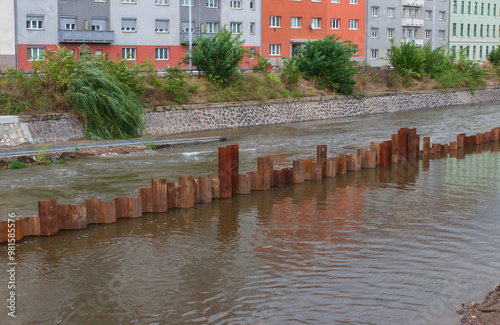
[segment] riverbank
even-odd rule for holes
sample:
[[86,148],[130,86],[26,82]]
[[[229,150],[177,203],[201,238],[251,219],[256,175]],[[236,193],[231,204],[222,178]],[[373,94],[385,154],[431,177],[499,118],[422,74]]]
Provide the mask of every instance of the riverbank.
[[495,325],[500,324],[500,285],[498,285],[493,291],[489,292],[485,299],[482,303],[478,303],[474,302],[468,305],[457,311],[458,314],[463,315],[461,322],[462,325]]
[[[161,106],[156,107],[145,114],[143,136],[160,136],[192,132],[227,129],[299,122],[385,113],[404,112],[425,109],[500,101],[500,88],[494,87],[475,91],[474,95],[465,90],[440,92],[431,90],[408,93],[384,93],[372,94],[363,98],[330,96],[272,100],[264,104],[257,102],[242,102]],[[56,114],[12,116],[0,117],[0,146],[14,146],[22,144],[38,144],[62,142],[85,138],[83,123],[75,116],[68,113],[58,113]]]

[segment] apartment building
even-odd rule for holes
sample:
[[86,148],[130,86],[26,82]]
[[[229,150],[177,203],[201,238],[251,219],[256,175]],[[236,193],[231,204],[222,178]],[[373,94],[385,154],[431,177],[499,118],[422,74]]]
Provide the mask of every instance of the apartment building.
[[366,63],[372,66],[386,66],[388,63],[387,57],[389,53],[392,40],[397,46],[403,42],[414,42],[417,46],[422,46],[430,41],[433,48],[447,45],[449,41],[449,25],[450,21],[449,12],[449,1],[435,0],[367,0],[366,44]]
[[0,30],[2,30],[2,35],[0,38],[0,71],[6,68],[16,68],[16,46],[15,37],[16,39],[15,30],[15,8],[13,0],[3,0],[2,3],[0,13]]
[[450,33],[449,50],[457,52],[460,51],[465,51],[470,59],[481,61],[486,60],[489,52],[499,45],[500,35],[500,0],[482,1],[472,1],[450,0]]
[[358,49],[357,57],[364,58],[365,29],[364,25],[365,19],[365,0],[262,0],[262,56],[270,58],[273,65],[281,65],[283,57],[289,57],[295,55],[298,47],[302,46],[305,41],[321,39],[330,34],[337,34],[344,40],[350,40]]

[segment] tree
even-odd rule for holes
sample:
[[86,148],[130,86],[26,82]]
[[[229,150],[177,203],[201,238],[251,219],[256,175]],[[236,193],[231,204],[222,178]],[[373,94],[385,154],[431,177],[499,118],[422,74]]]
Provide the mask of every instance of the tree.
[[[241,34],[234,36],[229,30],[224,29],[212,37],[199,36],[195,47],[192,52],[192,63],[199,69],[204,72],[205,76],[210,80],[216,82],[228,83],[229,79],[238,73],[238,68],[247,51],[243,48],[244,40],[241,40]],[[184,57],[182,62],[187,63],[189,60],[189,50]]]
[[357,64],[350,59],[355,52],[354,47],[348,42],[340,41],[340,37],[336,35],[328,35],[323,39],[306,42],[304,48],[299,51],[298,67],[306,79],[316,78],[320,85],[336,92],[346,94],[352,94],[354,89],[355,81],[353,78],[357,70],[355,66]]

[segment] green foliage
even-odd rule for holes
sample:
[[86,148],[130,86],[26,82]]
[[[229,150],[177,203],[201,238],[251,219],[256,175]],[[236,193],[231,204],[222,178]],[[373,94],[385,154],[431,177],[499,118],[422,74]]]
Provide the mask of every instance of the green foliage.
[[496,66],[500,65],[500,47],[498,46],[497,46],[489,53],[487,58],[489,62],[490,62]]
[[403,83],[407,86],[409,86],[410,80],[413,77],[420,79],[422,74],[425,72],[425,54],[422,49],[411,42],[402,42],[400,46],[396,46],[391,38],[391,50],[388,58],[391,64],[394,68],[403,78]]
[[186,81],[185,82],[184,77],[185,73],[178,67],[169,68],[165,76],[165,82],[161,85],[163,85],[164,89],[170,97],[173,102],[180,103],[187,101],[191,95]]
[[304,47],[299,53],[298,66],[299,70],[303,73],[305,78],[315,78],[321,86],[340,93],[349,94],[353,92],[355,82],[353,78],[356,72],[356,63],[350,59],[354,53],[354,49],[350,42],[342,42],[338,36],[334,35],[327,35],[324,39],[313,41],[306,41]]
[[255,52],[254,55],[256,58],[257,56],[257,60],[256,64],[251,68],[255,71],[266,73],[270,73],[269,65],[270,63],[269,59],[262,57],[259,53]]
[[271,74],[266,74],[266,79],[272,83],[276,85],[277,85],[281,84],[281,80],[277,75]]
[[28,165],[22,162],[15,160],[17,161],[12,162],[8,167],[8,169],[20,169],[29,167]]
[[[231,78],[238,74],[238,69],[241,62],[247,51],[243,48],[244,40],[241,40],[241,34],[235,36],[228,30],[224,29],[212,37],[206,37],[203,35],[198,38],[197,43],[192,52],[192,62],[199,70],[203,71],[205,76],[210,80],[214,82],[227,84]],[[187,63],[189,60],[189,50],[184,57],[182,62]]]
[[453,64],[454,58],[452,55],[447,55],[445,50],[445,46],[442,46],[433,50],[432,49],[432,43],[428,42],[422,49],[423,54],[424,58],[424,70],[431,78],[435,78],[445,71],[451,69]]
[[134,93],[122,82],[113,74],[108,73],[106,70],[102,70],[97,61],[87,61],[82,64],[80,69],[75,72],[76,76],[70,86],[68,92],[69,98],[75,105],[76,110],[80,113],[83,118],[87,137],[96,140],[123,138],[139,137],[143,127],[143,105]]
[[33,69],[36,71],[42,71],[46,77],[54,86],[56,90],[64,93],[68,90],[69,86],[74,78],[78,63],[75,59],[72,51],[64,47],[62,48],[58,46],[56,51],[48,49],[45,52],[43,61],[37,61],[37,67]]
[[155,140],[147,139],[143,141],[143,145],[149,147],[150,149],[154,150],[158,147],[157,146],[154,142],[154,141]]
[[290,58],[284,58],[283,61],[282,78],[286,85],[290,87],[296,85],[298,82],[301,75],[298,64],[298,59],[297,57],[294,57]]
[[302,92],[297,90],[298,91],[293,91],[291,94],[292,97],[295,98],[300,98],[302,96]]
[[36,155],[35,153],[35,158],[37,162],[42,163],[48,163],[50,162],[50,158],[49,160],[48,155],[52,152],[48,149],[50,149],[50,145],[46,145],[48,146],[38,146],[37,151]]

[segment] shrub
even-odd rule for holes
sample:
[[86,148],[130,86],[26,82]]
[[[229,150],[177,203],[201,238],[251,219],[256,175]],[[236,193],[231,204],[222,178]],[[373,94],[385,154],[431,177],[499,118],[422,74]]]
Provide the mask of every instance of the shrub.
[[258,53],[256,52],[252,54],[257,57],[257,61],[256,64],[251,68],[255,71],[257,71],[265,73],[270,73],[269,65],[270,63],[269,59],[263,57]]
[[179,103],[184,102],[188,100],[190,95],[187,83],[184,79],[185,73],[178,67],[172,67],[174,68],[169,68],[167,72],[164,77],[166,81],[163,83],[163,87],[170,97],[174,102]]
[[293,86],[297,84],[301,75],[301,73],[298,66],[298,61],[297,57],[293,57],[291,58],[284,58],[283,61],[282,77],[284,81],[287,86]]
[[29,167],[28,165],[22,162],[15,160],[17,161],[12,162],[8,167],[8,169],[20,169]]
[[38,146],[37,151],[36,155],[35,153],[35,158],[37,162],[42,163],[48,163],[50,162],[50,158],[49,160],[48,155],[52,152],[48,149],[50,149],[50,145],[46,145],[48,146]]
[[425,55],[423,49],[410,42],[402,42],[400,46],[395,45],[393,40],[391,38],[391,51],[388,57],[391,64],[398,73],[403,77],[403,81],[406,86],[408,86],[411,78],[414,77],[420,79],[425,67]]
[[500,47],[498,46],[496,46],[488,55],[487,60],[488,58],[488,61],[495,65],[500,65]]
[[453,64],[454,58],[452,55],[447,55],[445,51],[445,46],[442,46],[433,50],[431,47],[432,43],[428,42],[422,49],[424,58],[424,70],[431,78],[435,78],[446,70],[450,70]]
[[299,69],[307,79],[315,78],[320,85],[334,91],[345,94],[352,94],[355,82],[353,77],[356,72],[356,63],[350,59],[354,53],[354,49],[350,42],[342,42],[338,36],[334,35],[328,35],[323,39],[312,41],[306,41],[304,47],[299,53],[298,65]]
[[[232,77],[238,74],[238,69],[241,62],[247,51],[243,48],[244,40],[241,40],[241,34],[235,36],[228,30],[224,29],[212,37],[199,36],[195,47],[192,52],[192,63],[199,69],[204,72],[205,76],[210,80],[214,82],[219,82],[227,84]],[[189,50],[183,58],[184,63],[189,62]]]

